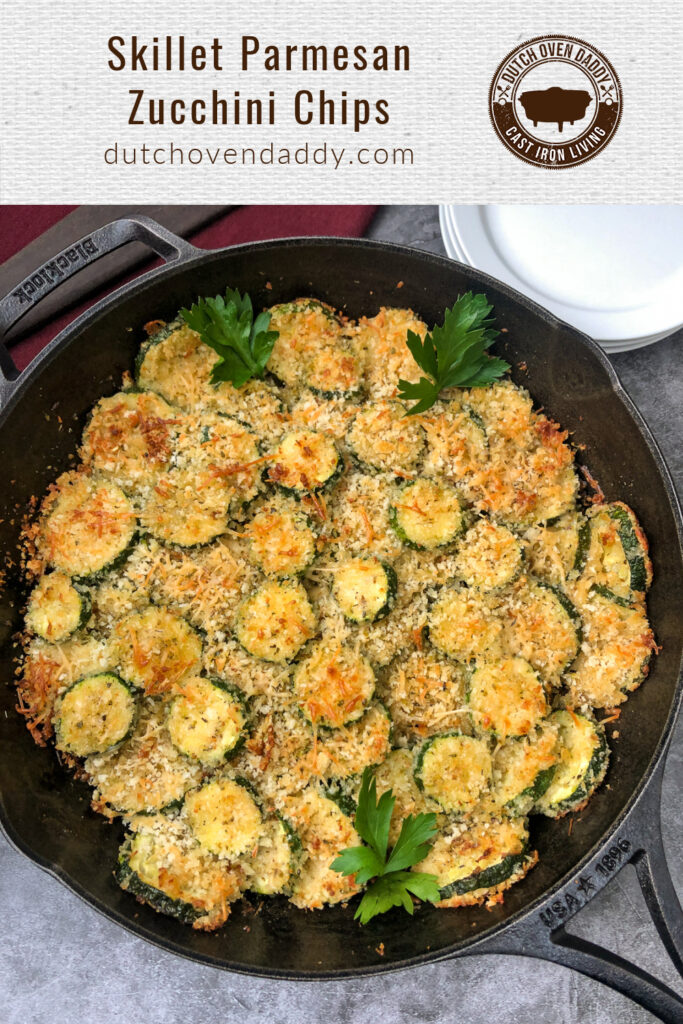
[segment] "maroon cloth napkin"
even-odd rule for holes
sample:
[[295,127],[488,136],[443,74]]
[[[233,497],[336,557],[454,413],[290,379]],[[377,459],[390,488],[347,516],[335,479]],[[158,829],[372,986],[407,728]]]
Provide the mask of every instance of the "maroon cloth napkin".
[[[238,207],[191,236],[192,244],[209,249],[245,242],[285,237],[327,235],[349,237],[358,237],[364,234],[376,210],[375,206],[332,205],[286,206],[250,206]],[[76,207],[6,206],[0,209],[2,228],[0,232],[0,262],[7,260]],[[23,369],[45,345],[77,316],[113,289],[109,287],[96,296],[61,315],[37,332],[13,345],[11,351],[12,357],[18,368]]]

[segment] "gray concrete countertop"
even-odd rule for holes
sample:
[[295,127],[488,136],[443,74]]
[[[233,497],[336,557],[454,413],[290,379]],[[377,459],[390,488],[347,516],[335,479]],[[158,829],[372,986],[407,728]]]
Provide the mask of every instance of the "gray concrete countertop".
[[[2,954],[0,964],[0,1019],[7,1024],[114,1024],[119,1021],[128,1024],[251,1024],[256,1020],[281,1024],[432,1022],[550,1024],[645,1024],[655,1018],[622,996],[586,978],[545,962],[502,956],[477,956],[374,979],[328,983],[283,983],[230,975],[176,958],[133,937],[93,911],[0,839],[0,910]],[[662,448],[680,491],[683,484],[683,454],[679,426],[683,402],[682,334],[640,351],[614,356],[614,366]],[[681,992],[680,983],[649,918],[632,869],[627,867],[576,920],[573,930],[635,962]],[[383,207],[373,224],[369,235],[443,253],[436,207]],[[663,794],[663,832],[673,879],[679,891],[683,888],[682,814],[679,794],[683,772],[683,726],[681,722],[669,754]]]

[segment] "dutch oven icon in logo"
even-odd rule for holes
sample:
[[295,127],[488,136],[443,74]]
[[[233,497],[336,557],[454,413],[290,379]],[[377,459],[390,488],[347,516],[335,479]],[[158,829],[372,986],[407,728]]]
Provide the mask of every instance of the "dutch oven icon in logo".
[[585,90],[570,90],[555,86],[545,90],[531,90],[523,92],[519,97],[519,101],[528,117],[536,128],[539,122],[556,122],[560,133],[563,129],[564,123],[568,121],[571,126],[584,118],[587,109],[592,100],[591,94]]
[[489,110],[493,126],[507,148],[525,162],[552,169],[580,164],[596,156],[611,140],[619,124],[622,101],[620,82],[612,66],[600,51],[578,38],[552,35],[531,39],[515,48],[501,63],[495,73],[489,93]]

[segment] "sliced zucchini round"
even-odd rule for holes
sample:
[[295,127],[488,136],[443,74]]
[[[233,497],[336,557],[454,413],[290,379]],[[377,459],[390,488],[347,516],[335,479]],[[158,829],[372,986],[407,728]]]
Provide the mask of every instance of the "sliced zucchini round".
[[522,568],[522,548],[516,536],[508,529],[482,518],[465,535],[459,548],[457,562],[459,575],[468,586],[486,591],[498,589],[510,584],[519,576]]
[[459,733],[447,733],[428,738],[417,751],[414,773],[417,785],[446,812],[461,814],[471,809],[490,786],[492,774],[492,762],[488,745],[484,740]]
[[114,641],[121,671],[125,679],[151,696],[179,692],[185,680],[198,674],[201,666],[202,644],[198,633],[186,620],[159,606],[149,606],[143,611],[134,613],[117,623],[114,630]]
[[332,438],[325,434],[310,430],[300,430],[287,433],[273,453],[263,477],[269,482],[277,484],[283,490],[299,495],[318,491],[332,484],[340,475],[343,469],[343,463]]
[[193,416],[186,416],[176,447],[176,461],[179,466],[207,473],[206,480],[216,479],[222,483],[228,493],[228,501],[231,509],[237,509],[254,498],[260,489],[263,464],[258,445],[258,438],[245,424],[234,418],[221,413],[204,413]]
[[345,618],[353,622],[373,622],[386,616],[394,606],[397,590],[397,576],[391,565],[373,557],[351,559],[334,568],[333,595]]
[[142,701],[137,723],[131,737],[108,753],[91,755],[84,764],[89,780],[95,789],[95,805],[100,811],[104,805],[111,811],[125,815],[146,814],[177,806],[186,792],[200,784],[203,770],[199,764],[190,761],[175,749],[165,727],[165,705],[158,699]]
[[479,415],[462,406],[459,400],[443,403],[443,409],[436,413],[432,410],[421,418],[428,440],[428,447],[424,464],[424,472],[431,476],[440,476],[457,481],[469,493],[475,476],[486,466],[488,459],[488,441],[483,421]]
[[390,751],[374,771],[378,797],[390,789],[396,801],[394,807],[389,830],[389,844],[394,845],[398,839],[404,819],[410,815],[440,811],[440,806],[426,795],[416,783],[414,775],[414,753],[412,749],[401,747]]
[[652,578],[652,567],[648,552],[647,540],[632,510],[622,502],[615,502],[607,505],[594,506],[589,513],[590,533],[590,542],[583,570],[597,583],[605,586],[620,598],[629,599],[635,594],[642,594],[649,588]]
[[307,517],[295,503],[273,503],[262,506],[247,525],[245,532],[248,539],[251,558],[266,575],[280,577],[296,576],[304,572],[314,561],[316,554],[316,538]]
[[559,730],[560,759],[550,784],[537,802],[535,810],[549,817],[559,817],[582,808],[605,777],[609,758],[609,751],[603,728],[590,718],[570,710],[559,710],[550,715],[550,721],[556,724]]
[[421,479],[402,487],[399,497],[390,505],[390,522],[398,536],[403,542],[413,548],[431,550],[451,544],[464,530],[465,521],[460,501],[454,489],[447,484],[428,479]]
[[294,828],[286,819],[280,816],[274,816],[264,820],[258,840],[258,845],[252,856],[246,855],[241,859],[247,875],[249,889],[261,895],[274,895],[289,892],[290,884],[299,866],[303,851],[301,840]]
[[232,868],[202,850],[194,841],[186,825],[179,819],[156,815],[152,817],[134,819],[136,832],[125,840],[120,849],[116,877],[122,889],[157,911],[204,930],[212,930],[222,925],[228,916],[229,904],[240,896],[242,889],[242,875],[238,867]]
[[94,408],[83,435],[82,450],[83,461],[96,472],[114,478],[121,486],[134,489],[150,484],[168,464],[173,453],[174,439],[179,427],[181,418],[165,400],[153,392],[137,391],[124,391],[100,400]]
[[335,343],[320,348],[312,353],[306,373],[306,383],[311,390],[324,398],[331,399],[339,398],[354,399],[359,395],[362,387],[362,370],[359,360],[348,339],[342,335]]
[[356,721],[363,715],[374,693],[375,677],[372,667],[366,658],[352,648],[338,644],[322,642],[317,645],[309,657],[298,666],[293,677],[293,687],[295,699],[304,716],[313,724],[334,728]]
[[45,520],[43,534],[47,560],[53,566],[70,576],[82,579],[92,578],[119,567],[132,550],[137,532],[136,516],[132,505],[122,490],[112,483],[98,482],[82,473],[65,474],[59,483],[59,493]]
[[268,371],[285,385],[302,387],[307,385],[311,363],[317,351],[336,347],[341,338],[342,326],[332,307],[316,299],[302,298],[272,306],[268,311],[270,318],[269,330],[278,332],[267,366]]
[[82,626],[88,621],[91,611],[91,599],[89,593],[81,588],[76,587],[68,576],[61,572],[57,571],[43,575],[31,594],[26,614],[26,624],[33,633],[49,642],[60,643]]
[[493,797],[496,804],[515,816],[528,814],[534,805],[545,793],[553,779],[560,754],[558,740],[558,723],[554,720],[546,720],[525,737],[509,740],[498,748],[494,756],[493,767],[494,786]]
[[427,325],[409,309],[382,307],[374,318],[361,317],[358,327],[358,340],[366,352],[368,384],[372,393],[386,397],[395,395],[397,381],[401,378],[415,383],[420,378],[420,369],[407,346],[407,336],[410,331],[423,338],[427,332]]
[[57,705],[54,724],[57,749],[83,758],[96,753],[102,753],[120,743],[131,733],[136,715],[136,700],[130,688],[117,674],[107,672],[87,676],[75,682],[63,695]]
[[582,571],[588,551],[590,528],[589,523],[579,510],[571,510],[550,525],[531,527],[525,535],[525,551],[530,569],[534,575],[556,586],[563,586]]
[[525,818],[496,821],[475,821],[465,830],[459,831],[457,835],[441,834],[436,840],[426,858],[415,866],[414,870],[436,874],[440,892],[440,906],[457,906],[480,903],[495,897],[524,876],[537,860],[537,854],[530,852],[528,846],[529,838]]
[[547,583],[523,579],[509,596],[506,605],[508,643],[512,653],[524,658],[537,670],[547,682],[556,683],[573,662],[578,654],[582,639],[581,619],[575,607],[562,590]]
[[481,658],[494,658],[502,655],[502,641],[503,625],[495,606],[485,593],[457,587],[444,589],[431,608],[428,621],[429,637],[434,646],[443,653],[459,661],[467,662]]
[[363,469],[403,474],[409,474],[415,471],[425,447],[425,433],[421,425],[413,418],[406,415],[405,407],[399,401],[386,401],[367,404],[356,415],[346,435],[347,445]]
[[521,658],[513,658],[484,664],[476,668],[470,677],[467,698],[476,728],[493,733],[500,742],[510,738],[526,735],[548,714],[548,708],[544,689],[538,674],[528,662]]
[[593,586],[581,610],[586,626],[586,639],[572,669],[566,677],[572,701],[578,705],[587,704],[596,707],[612,708],[626,700],[629,693],[638,687],[647,675],[651,658],[656,645],[648,620],[644,601],[638,600],[632,605],[615,599],[612,594]]
[[317,738],[316,772],[327,779],[345,779],[361,775],[365,768],[375,765],[383,760],[390,748],[392,728],[391,718],[386,708],[378,703],[370,706],[360,719],[342,728]]
[[163,543],[187,547],[192,547],[206,544],[226,531],[234,492],[215,469],[206,467],[172,469],[158,480],[150,490],[140,517],[141,524],[150,534]]
[[239,608],[235,624],[235,636],[244,649],[250,654],[265,661],[281,664],[291,661],[316,631],[316,617],[305,589],[300,583],[290,580],[269,580],[252,593]]
[[496,382],[489,386],[473,388],[467,393],[465,399],[467,408],[478,416],[488,434],[492,439],[508,441],[517,444],[530,428],[533,420],[533,403],[529,392],[507,379]]
[[136,363],[136,382],[140,388],[158,393],[170,403],[183,409],[190,410],[206,404],[213,390],[210,381],[212,369],[219,357],[214,350],[202,342],[200,336],[179,319],[162,328],[142,344]]
[[285,813],[300,836],[303,844],[303,855],[299,871],[293,880],[291,902],[299,908],[312,909],[345,901],[360,890],[352,876],[345,876],[329,867],[343,849],[359,845],[360,839],[349,816],[343,812],[336,802],[321,793],[315,787],[309,787],[299,797],[291,799],[286,804]]
[[220,680],[197,677],[185,679],[181,692],[172,701],[169,707],[166,723],[170,737],[175,747],[183,754],[208,767],[214,767],[219,764],[230,754],[239,749],[245,738],[246,716],[243,698],[237,689]]
[[412,742],[449,730],[468,731],[469,717],[464,709],[465,673],[464,667],[451,660],[439,656],[433,651],[415,650],[406,657],[399,657],[391,667],[382,691],[382,695],[390,710],[399,738]]
[[257,845],[262,825],[261,812],[247,789],[235,780],[227,779],[213,779],[187,795],[184,802],[184,815],[195,837],[202,848],[217,856],[229,859],[235,859]]

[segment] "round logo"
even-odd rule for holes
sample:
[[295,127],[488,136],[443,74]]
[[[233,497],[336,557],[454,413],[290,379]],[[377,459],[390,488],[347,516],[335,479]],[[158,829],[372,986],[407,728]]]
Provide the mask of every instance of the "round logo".
[[511,51],[497,68],[489,91],[489,108],[491,120],[500,139],[511,152],[527,163],[554,170],[579,165],[595,157],[609,143],[619,124],[622,105],[621,86],[615,70],[601,51],[582,40],[570,36],[548,35],[528,40]]

